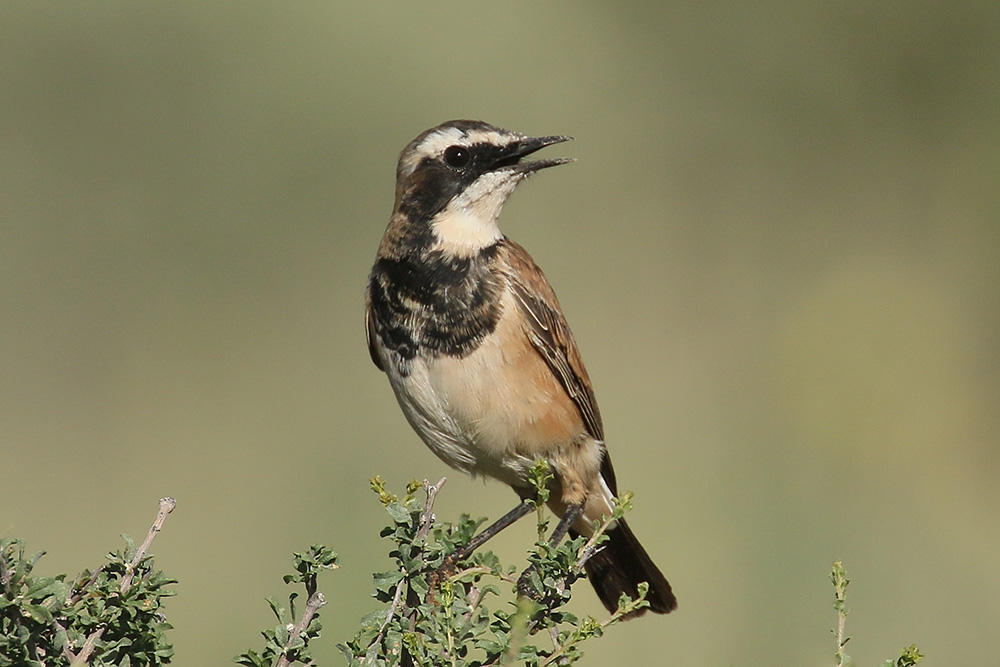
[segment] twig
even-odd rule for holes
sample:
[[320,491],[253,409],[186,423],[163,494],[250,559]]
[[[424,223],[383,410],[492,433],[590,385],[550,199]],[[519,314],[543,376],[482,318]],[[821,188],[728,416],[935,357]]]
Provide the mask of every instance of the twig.
[[292,661],[288,658],[287,651],[291,645],[308,627],[313,617],[321,606],[326,604],[325,598],[321,592],[315,592],[309,598],[300,619],[290,632],[288,641],[285,646],[282,654],[276,664],[276,667],[288,667]]
[[96,647],[96,643],[103,634],[106,629],[102,627],[90,634],[86,640],[79,654],[74,658],[70,664],[71,667],[82,667],[88,664],[89,657]]
[[[126,567],[126,571],[119,584],[120,593],[126,593],[131,586],[135,570],[140,561],[144,558],[155,537],[161,530],[167,515],[171,513],[176,505],[176,500],[170,497],[160,498],[158,514],[145,539],[136,552],[132,560]],[[85,641],[79,653],[74,655],[68,646],[64,647],[64,656],[70,659],[71,667],[83,667],[87,665],[90,657],[96,647],[96,643],[102,636],[106,628],[101,627],[90,634]],[[91,574],[91,579],[81,586],[81,590],[92,583],[96,579],[96,575],[103,567]]]
[[62,644],[62,657],[72,663],[76,656],[69,647],[71,643],[68,639],[67,631],[63,625],[57,620],[53,620],[53,626],[55,627],[57,642]]
[[[570,639],[538,665],[541,667],[545,667],[562,658],[569,648],[578,643],[579,639]],[[599,624],[603,631],[618,621],[635,609],[627,605],[617,610],[607,619]]]
[[451,582],[457,582],[469,575],[474,575],[478,574],[487,575],[493,574],[499,580],[511,584],[517,584],[517,579],[500,572],[495,573],[493,568],[485,566],[474,566],[456,572],[448,577],[446,581]]
[[154,538],[161,530],[167,516],[172,512],[176,505],[175,499],[171,497],[160,498],[158,514],[145,539],[136,552],[131,562],[127,565],[125,573],[120,583],[119,590],[123,593],[127,592],[131,585],[134,575],[135,568],[146,554],[151,545]]
[[838,614],[838,626],[835,632],[837,643],[837,650],[836,655],[838,667],[843,667],[847,662],[847,657],[844,648],[850,638],[846,636],[846,618],[848,611],[846,607],[846,588],[850,582],[841,561],[835,561],[832,567],[831,579],[835,587],[836,600],[833,606]]
[[405,589],[406,580],[405,575],[397,584],[393,599],[384,621],[381,627],[378,635],[372,643],[373,644],[381,640],[387,628],[398,609]]
[[82,572],[73,583],[72,590],[76,591],[67,599],[67,605],[72,606],[81,600],[89,587],[95,583],[101,572],[105,569],[106,565],[102,565],[92,572],[87,573],[86,578]]
[[5,592],[9,592],[9,587],[12,577],[12,571],[7,568],[6,561],[6,557],[4,553],[0,551],[0,587],[2,587]]
[[[437,483],[432,485],[425,479],[423,485],[428,496],[420,518],[420,525],[416,534],[416,539],[423,540],[429,533],[434,521],[433,507],[437,494],[446,482],[446,478],[442,477]],[[407,580],[404,572],[404,576],[397,584],[392,603],[380,628],[378,635],[369,643],[369,647],[381,641],[388,627],[398,610],[407,584]]]
[[[552,626],[549,630],[550,639],[553,645],[554,651],[558,651],[562,648],[558,641],[559,632],[557,626]],[[559,664],[567,664],[568,659],[564,654],[559,660]]]
[[432,485],[425,479],[424,486],[427,496],[426,503],[420,518],[421,525],[416,534],[416,539],[422,540],[428,535],[434,520],[433,506],[437,495],[447,480],[444,476],[436,484]]
[[469,611],[463,616],[466,622],[470,621],[478,608],[482,598],[482,590],[478,587],[471,584],[467,597],[469,607]]
[[580,548],[574,570],[578,573],[582,572],[585,564],[589,559],[603,548],[603,546],[598,546],[597,542],[608,529],[611,523],[617,520],[612,516],[605,516],[595,529],[585,544]]
[[[67,639],[64,644],[62,654],[70,663],[74,667],[81,665],[86,665],[89,655],[94,649],[96,640],[102,635],[104,628],[99,628],[86,639],[79,657],[70,649],[73,643]],[[67,606],[75,605],[83,596],[85,592],[96,580],[99,573],[103,570],[105,566],[101,566],[89,575],[89,579],[84,579],[82,573],[71,587],[77,591],[67,599]],[[67,633],[64,627],[55,620],[56,632],[65,637]]]
[[839,613],[838,617],[837,642],[838,646],[837,656],[838,660],[838,667],[843,667],[845,660],[844,647],[847,641],[845,637],[846,613]]

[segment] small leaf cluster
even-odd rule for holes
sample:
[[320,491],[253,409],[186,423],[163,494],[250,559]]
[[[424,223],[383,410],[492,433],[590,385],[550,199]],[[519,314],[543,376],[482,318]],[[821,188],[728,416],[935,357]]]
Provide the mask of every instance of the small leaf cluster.
[[904,649],[900,657],[895,660],[888,660],[883,663],[882,667],[913,667],[919,663],[924,656],[917,648],[916,645],[911,644],[910,646]]
[[269,597],[265,599],[279,624],[262,632],[266,644],[262,652],[251,650],[234,657],[233,662],[250,667],[270,667],[275,664],[312,664],[310,641],[320,636],[322,628],[317,609],[326,602],[316,588],[319,572],[338,568],[338,555],[321,543],[310,547],[307,551],[294,554],[294,572],[283,577],[285,584],[302,584],[306,591],[307,599],[305,608],[300,615],[296,613],[297,592],[289,593],[287,607],[281,605],[276,599]]
[[[484,549],[467,556],[463,550],[485,521],[462,514],[456,523],[437,522],[427,502],[417,499],[415,490],[431,485],[410,483],[402,500],[387,491],[379,477],[371,482],[392,522],[380,534],[394,543],[390,553],[394,568],[374,575],[375,597],[383,606],[362,618],[362,627],[353,639],[340,647],[351,666],[405,665],[463,667],[518,663],[536,667],[571,664],[582,656],[581,642],[602,635],[607,626],[647,604],[644,600],[623,600],[619,610],[603,623],[587,617],[581,619],[566,609],[572,593],[572,585],[583,576],[583,559],[599,546],[604,528],[627,509],[627,503],[618,505],[615,517],[608,517],[595,538],[575,538],[555,547],[541,538],[528,556],[529,566],[520,577],[533,589],[530,596],[517,596],[518,566],[504,566],[493,552]],[[543,464],[534,471],[539,489],[546,490],[551,476]],[[540,510],[539,522],[545,521]]]
[[[106,564],[93,571],[86,570],[70,584],[65,574],[48,577],[34,576],[34,569],[44,551],[26,558],[24,541],[14,539],[0,539],[0,667],[11,665],[39,666],[71,663],[85,650],[89,651],[86,661],[91,665],[155,666],[169,664],[174,649],[165,634],[171,627],[162,614],[162,599],[175,594],[168,586],[177,582],[154,569],[152,557],[146,554],[135,563],[136,545],[124,535],[126,549],[108,554]],[[123,587],[122,581],[130,571],[131,583]]]

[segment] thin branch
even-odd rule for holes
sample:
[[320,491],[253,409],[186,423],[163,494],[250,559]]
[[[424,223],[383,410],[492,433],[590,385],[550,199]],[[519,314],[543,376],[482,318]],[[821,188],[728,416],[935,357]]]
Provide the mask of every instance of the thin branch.
[[2,587],[5,592],[9,592],[9,586],[12,579],[12,571],[7,567],[6,560],[6,555],[2,552],[0,552],[0,587]]
[[845,637],[846,631],[846,614],[841,612],[838,616],[837,643],[838,647],[837,655],[838,665],[842,667],[845,663],[844,647],[847,641]]
[[846,636],[846,618],[848,611],[846,607],[846,589],[850,582],[841,561],[835,561],[832,567],[831,580],[835,588],[835,600],[834,607],[838,614],[838,626],[835,632],[837,643],[837,650],[836,655],[838,667],[842,667],[848,662],[844,649],[850,638]]
[[[68,660],[72,666],[86,665],[90,654],[94,649],[96,640],[102,635],[104,628],[100,628],[92,633],[85,641],[79,657],[71,649],[73,642],[69,641],[66,630],[58,621],[54,621],[57,633],[67,638],[63,645],[63,657]],[[101,566],[89,575],[85,580],[82,574],[77,578],[72,587],[76,592],[67,599],[66,607],[72,606],[78,603],[87,589],[96,581],[99,574],[106,566]]]
[[55,628],[56,634],[57,642],[62,644],[62,656],[71,663],[77,658],[70,648],[71,643],[68,639],[68,635],[64,626],[57,620],[53,620],[53,624]]
[[151,545],[154,538],[160,531],[167,516],[172,512],[176,505],[175,499],[170,497],[160,498],[159,505],[159,510],[156,518],[143,542],[140,546],[131,562],[127,565],[125,573],[121,580],[119,588],[122,593],[127,592],[131,586],[134,575],[135,568],[146,554]]
[[[603,631],[637,608],[634,600],[632,604],[628,604],[620,607],[608,618],[599,625]],[[539,664],[539,667],[545,667],[562,658],[569,648],[580,642],[580,638],[569,640]]]
[[369,646],[381,640],[385,633],[388,626],[397,612],[401,602],[406,585],[405,575],[397,584],[393,599],[384,621],[377,636]]
[[[429,533],[434,521],[433,507],[438,493],[447,480],[444,476],[435,485],[424,479],[423,485],[427,495],[425,506],[420,517],[420,525],[416,534],[416,539],[423,540]],[[387,612],[386,617],[381,626],[378,635],[369,643],[369,647],[381,641],[386,631],[399,609],[407,583],[404,572],[404,577],[397,583],[392,602]]]
[[[172,497],[160,498],[158,514],[145,539],[137,551],[132,560],[126,567],[126,571],[119,584],[120,593],[126,593],[131,586],[135,570],[140,561],[144,558],[155,537],[161,530],[166,518],[176,506],[176,502]],[[102,636],[106,628],[101,627],[90,634],[85,641],[79,653],[75,655],[68,647],[68,641],[62,654],[70,660],[71,667],[85,667],[88,663],[90,657],[96,647],[96,643]],[[103,567],[92,573],[90,579],[82,585],[80,592],[95,580],[97,574]]]
[[101,572],[105,569],[106,565],[102,565],[92,572],[88,573],[86,578],[82,572],[74,582],[71,590],[76,591],[67,599],[67,606],[71,606],[77,603],[82,599],[88,588],[96,582]]
[[90,655],[95,649],[97,640],[99,640],[106,628],[102,627],[90,634],[86,640],[79,654],[74,657],[70,664],[70,667],[85,667],[88,663]]
[[[553,651],[559,651],[562,647],[558,641],[559,631],[557,626],[552,626],[549,630],[550,639],[553,645]],[[561,664],[566,664],[567,660],[566,656],[562,656],[559,662]]]
[[288,657],[287,652],[292,643],[307,629],[313,617],[321,606],[326,605],[326,600],[322,593],[316,592],[310,596],[304,609],[301,617],[298,622],[291,631],[283,652],[276,664],[276,667],[287,667],[292,663]]
[[482,598],[482,590],[478,587],[471,584],[467,595],[467,599],[469,606],[469,611],[464,615],[464,619],[466,622],[470,621],[478,608]]
[[416,534],[416,539],[421,540],[426,538],[433,524],[434,518],[433,507],[438,493],[447,480],[444,476],[436,484],[432,485],[425,479],[424,486],[427,496],[427,500],[420,518],[421,525]]
[[485,566],[473,566],[454,573],[448,577],[446,581],[454,583],[469,575],[474,575],[478,574],[485,575],[493,575],[499,580],[511,584],[517,585],[517,579],[501,572],[494,572],[493,568]]
[[604,516],[601,521],[587,541],[579,550],[577,561],[574,568],[576,573],[583,572],[585,563],[603,547],[598,545],[597,542],[608,529],[609,525],[616,520],[612,517]]

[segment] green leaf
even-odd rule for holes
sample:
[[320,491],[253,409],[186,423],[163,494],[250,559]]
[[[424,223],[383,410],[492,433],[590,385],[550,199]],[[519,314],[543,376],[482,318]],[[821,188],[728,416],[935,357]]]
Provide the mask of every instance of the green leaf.
[[275,642],[282,647],[287,645],[290,635],[288,625],[283,624],[274,627],[274,632]]
[[404,577],[404,573],[400,571],[389,571],[385,572],[380,572],[373,575],[374,584],[377,589],[385,591],[395,586]]
[[410,524],[410,511],[395,501],[392,501],[385,506],[386,511],[396,524]]
[[51,624],[54,620],[54,619],[51,613],[45,606],[34,604],[24,604],[21,606],[22,612],[38,623]]
[[40,600],[52,595],[61,596],[64,600],[68,595],[70,586],[61,580],[51,577],[36,578],[24,593],[27,598]]

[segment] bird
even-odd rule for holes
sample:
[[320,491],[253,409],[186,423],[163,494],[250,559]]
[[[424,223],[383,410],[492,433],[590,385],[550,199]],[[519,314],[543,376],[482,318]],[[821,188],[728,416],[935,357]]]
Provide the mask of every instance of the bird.
[[[527,513],[525,500],[533,495],[529,471],[539,458],[547,462],[554,478],[547,506],[561,519],[555,533],[591,536],[596,522],[611,514],[618,489],[591,380],[552,286],[528,252],[501,232],[497,222],[503,206],[518,184],[540,170],[574,161],[570,158],[524,159],[540,149],[573,139],[563,135],[531,137],[477,120],[451,120],[423,132],[402,149],[396,171],[395,203],[364,292],[367,345],[374,364],[387,375],[396,399],[409,424],[433,453],[455,470],[499,480],[515,490],[523,504],[508,514],[508,523]],[[623,593],[635,599],[639,584],[646,581],[648,609],[665,615],[678,606],[670,585],[623,519],[617,519],[607,530],[608,541],[584,564],[588,577],[605,608],[614,612]],[[642,615],[644,607],[629,616]]]

